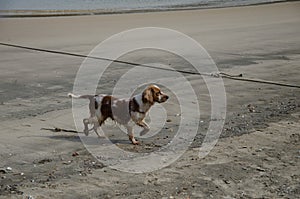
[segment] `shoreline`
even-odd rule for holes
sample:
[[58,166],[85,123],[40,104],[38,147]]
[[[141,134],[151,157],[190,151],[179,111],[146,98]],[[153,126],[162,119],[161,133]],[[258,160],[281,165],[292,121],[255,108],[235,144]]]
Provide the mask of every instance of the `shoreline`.
[[107,10],[103,9],[87,10],[33,10],[0,10],[0,18],[17,18],[48,17],[63,17],[82,16],[105,15],[128,14],[145,13],[174,12],[179,11],[202,10],[219,9],[234,8],[245,7],[258,6],[283,3],[296,2],[300,0],[279,0],[281,1],[268,2],[254,3],[242,5],[232,5],[222,6],[205,4],[181,5],[170,7],[152,8],[139,9],[121,10],[123,9],[117,10]]

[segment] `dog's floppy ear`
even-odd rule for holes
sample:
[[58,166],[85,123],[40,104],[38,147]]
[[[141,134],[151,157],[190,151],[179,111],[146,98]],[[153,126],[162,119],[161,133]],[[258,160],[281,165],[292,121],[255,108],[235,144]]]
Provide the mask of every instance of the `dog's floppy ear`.
[[152,104],[154,103],[153,98],[153,93],[151,88],[147,88],[146,91],[145,89],[142,95],[142,99],[143,103],[148,103]]

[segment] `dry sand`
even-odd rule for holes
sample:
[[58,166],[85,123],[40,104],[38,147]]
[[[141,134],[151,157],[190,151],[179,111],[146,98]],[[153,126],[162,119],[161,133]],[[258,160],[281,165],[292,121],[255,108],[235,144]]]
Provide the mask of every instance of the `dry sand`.
[[[195,76],[186,76],[197,89],[203,122],[199,127],[199,131],[191,147],[178,161],[163,169],[151,173],[135,174],[121,172],[110,168],[97,161],[87,151],[76,134],[65,132],[53,132],[40,129],[57,127],[67,129],[75,129],[72,116],[70,99],[66,98],[66,94],[72,90],[74,79],[83,58],[73,57],[0,46],[0,58],[1,62],[0,85],[1,131],[0,138],[0,198],[25,198],[29,196],[36,198],[222,198],[297,198],[300,194],[299,150],[300,134],[299,109],[300,89],[237,81],[224,79],[228,102],[226,123],[221,138],[216,146],[206,158],[200,160],[197,155],[209,120],[209,99],[203,81]],[[203,45],[215,60],[220,71],[235,74],[242,73],[245,77],[262,79],[300,85],[300,36],[300,2],[274,4],[234,8],[117,15],[38,18],[26,18],[0,19],[0,42],[85,54],[88,54],[97,44],[113,34],[132,28],[151,26],[170,28],[183,32]],[[176,103],[171,99],[166,106],[170,121],[156,138],[142,140],[142,146],[131,146],[125,135],[112,139],[123,140],[118,144],[125,149],[135,151],[155,150],[169,141],[172,134],[178,127],[175,108],[171,105]],[[182,69],[190,69],[182,61],[169,55],[141,52],[123,58],[144,63],[155,60],[164,63],[167,55],[169,64]],[[107,79],[101,85],[99,92],[109,92],[115,80],[124,69],[118,65],[107,73]],[[114,128],[108,127],[109,135],[113,136]],[[74,152],[79,155],[73,156]]]

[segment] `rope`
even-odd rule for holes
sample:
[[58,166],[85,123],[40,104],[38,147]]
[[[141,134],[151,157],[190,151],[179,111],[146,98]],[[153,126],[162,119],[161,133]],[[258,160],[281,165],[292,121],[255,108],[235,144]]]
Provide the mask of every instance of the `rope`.
[[37,48],[24,46],[12,44],[9,44],[0,42],[0,45],[23,49],[34,51],[45,52],[55,54],[65,55],[69,56],[94,59],[100,60],[113,62],[131,65],[133,66],[137,66],[150,68],[168,71],[172,71],[172,72],[176,71],[184,74],[199,75],[204,75],[211,76],[209,73],[205,74],[204,73],[202,74],[196,72],[192,72],[188,71],[171,69],[166,68],[162,68],[154,66],[150,66],[150,65],[136,63],[132,62],[117,60],[115,60],[107,58],[91,56],[74,53],[67,52],[61,51],[52,50]]
[[224,79],[225,78],[234,80],[243,81],[259,83],[274,85],[286,87],[296,88],[300,88],[300,86],[298,85],[289,84],[277,82],[264,80],[257,79],[243,78],[242,79],[242,74],[238,75],[235,76],[224,73],[220,73]]
[[61,51],[60,51],[38,48],[31,47],[18,45],[14,44],[4,43],[0,42],[0,45],[5,46],[34,51],[44,52],[48,53],[64,55],[76,57],[95,59],[105,61],[107,61],[136,66],[149,68],[167,71],[178,72],[183,74],[196,75],[209,76],[217,78],[224,78],[239,81],[251,82],[265,84],[274,85],[278,86],[296,88],[300,88],[300,85],[289,84],[277,82],[258,79],[243,78],[242,74],[237,75],[233,75],[222,72],[218,73],[203,73],[187,71],[183,70],[173,69],[164,68],[142,64],[131,62],[119,60],[115,60],[107,58],[92,56],[84,55],[80,54]]

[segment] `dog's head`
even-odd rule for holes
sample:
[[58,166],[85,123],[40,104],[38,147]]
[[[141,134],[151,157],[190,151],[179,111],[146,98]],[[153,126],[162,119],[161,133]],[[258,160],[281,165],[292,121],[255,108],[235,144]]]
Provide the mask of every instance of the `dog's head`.
[[155,85],[150,85],[144,90],[142,95],[142,99],[144,103],[154,104],[155,102],[162,103],[168,100],[169,96],[163,93],[159,87]]

